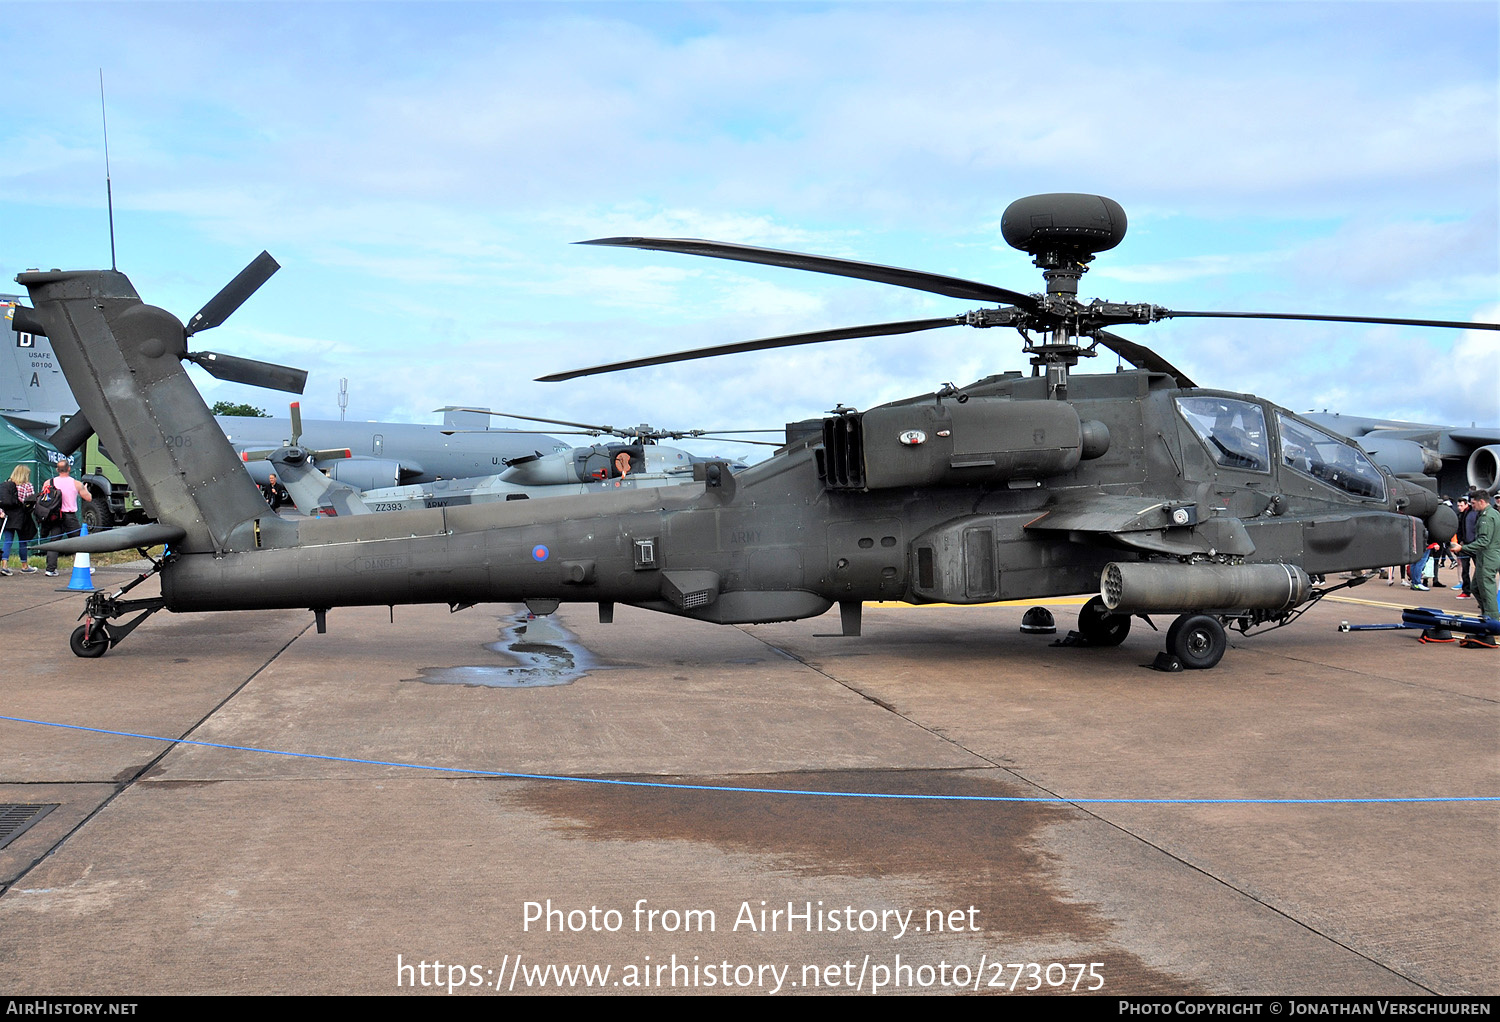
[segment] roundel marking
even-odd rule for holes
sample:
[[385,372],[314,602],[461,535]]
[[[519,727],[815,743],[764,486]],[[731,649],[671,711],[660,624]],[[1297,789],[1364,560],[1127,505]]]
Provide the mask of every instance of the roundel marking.
[[533,548],[531,553],[534,560],[539,561],[545,561],[549,555],[549,548],[545,545],[539,544]]

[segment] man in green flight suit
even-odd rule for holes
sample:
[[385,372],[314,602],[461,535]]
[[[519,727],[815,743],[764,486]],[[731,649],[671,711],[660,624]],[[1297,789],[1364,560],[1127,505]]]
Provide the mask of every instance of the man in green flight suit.
[[1492,496],[1484,490],[1474,490],[1470,496],[1470,504],[1480,510],[1475,525],[1475,540],[1461,547],[1462,552],[1472,557],[1474,566],[1473,594],[1482,615],[1500,620],[1500,611],[1497,607],[1497,591],[1496,574],[1500,569],[1500,515],[1493,506]]

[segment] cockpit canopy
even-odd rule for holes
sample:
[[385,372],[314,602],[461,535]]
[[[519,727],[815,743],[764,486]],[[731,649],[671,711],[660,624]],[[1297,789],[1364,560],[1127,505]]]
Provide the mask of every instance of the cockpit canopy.
[[1387,492],[1384,476],[1357,446],[1277,410],[1275,444],[1268,430],[1265,409],[1258,403],[1225,396],[1194,395],[1176,398],[1177,409],[1202,442],[1215,463],[1224,468],[1270,474],[1273,458],[1282,466],[1326,484],[1355,497],[1384,500]]
[[1314,477],[1354,496],[1384,500],[1386,496],[1385,478],[1360,449],[1350,442],[1335,437],[1315,427],[1278,413],[1277,418],[1283,463],[1296,471]]

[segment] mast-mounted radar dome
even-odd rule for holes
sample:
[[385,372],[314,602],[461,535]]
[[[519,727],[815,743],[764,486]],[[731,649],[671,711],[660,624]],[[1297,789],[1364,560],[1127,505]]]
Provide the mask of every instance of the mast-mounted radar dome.
[[1127,220],[1124,210],[1116,201],[1102,196],[1072,193],[1051,193],[1022,198],[1010,204],[1003,213],[1001,228],[1004,239],[1013,247],[1033,255],[1035,265],[1043,269],[1049,294],[1076,295],[1078,280],[1095,254],[1116,247],[1126,234]]

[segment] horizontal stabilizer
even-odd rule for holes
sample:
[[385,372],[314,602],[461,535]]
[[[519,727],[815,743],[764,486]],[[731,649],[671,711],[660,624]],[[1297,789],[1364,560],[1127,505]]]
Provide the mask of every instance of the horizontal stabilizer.
[[33,548],[45,552],[55,552],[63,554],[75,554],[82,553],[97,554],[142,548],[181,541],[186,535],[185,530],[174,526],[158,523],[129,525],[83,536],[72,537],[37,545]]

